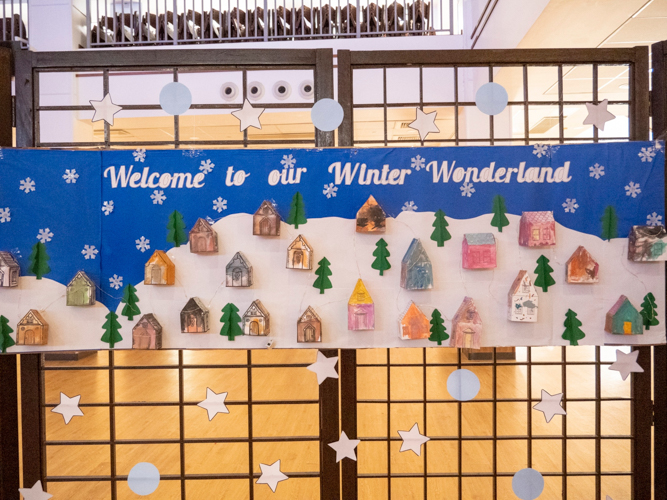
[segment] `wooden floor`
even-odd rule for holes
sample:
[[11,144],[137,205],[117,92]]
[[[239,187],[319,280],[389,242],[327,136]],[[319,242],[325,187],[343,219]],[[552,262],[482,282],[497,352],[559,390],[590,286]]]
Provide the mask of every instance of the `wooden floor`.
[[[434,474],[488,474],[494,473],[494,402],[455,402],[447,392],[447,376],[458,367],[432,365],[457,363],[458,351],[447,348],[358,350],[358,401],[358,434],[362,441],[358,448],[359,498],[365,500],[458,499],[459,477],[423,477],[425,471]],[[253,443],[253,471],[260,473],[259,464],[280,460],[283,473],[318,473],[319,467],[319,414],[317,377],[303,367],[262,367],[268,364],[309,364],[315,361],[316,350],[272,350],[252,352],[252,401],[276,403],[252,405],[252,434],[255,438],[296,437],[301,440]],[[512,436],[496,442],[496,470],[506,475],[497,478],[497,499],[514,499],[511,474],[528,466],[528,416],[530,411],[532,435],[550,437],[531,441],[532,467],[542,472],[562,474],[545,477],[545,490],[540,499],[563,498],[563,419],[558,415],[547,425],[542,413],[529,409],[535,402],[528,401],[528,369],[525,349],[517,349],[517,361],[497,362],[495,397],[517,401],[495,403],[497,436]],[[580,474],[566,477],[567,499],[595,499],[595,403],[575,400],[595,397],[595,348],[587,347],[566,348],[566,360],[592,364],[563,365],[562,348],[532,348],[531,398],[539,400],[541,388],[553,393],[565,392],[567,401],[566,471]],[[115,401],[143,405],[115,407],[115,438],[119,440],[178,440],[180,433],[179,406],[150,406],[179,400],[178,351],[115,351],[114,365],[128,368],[114,370]],[[183,415],[185,438],[219,440],[248,437],[248,367],[188,368],[189,365],[246,365],[248,351],[184,351],[183,388],[185,401],[195,403],[205,399],[207,386],[216,392],[228,392],[229,414],[219,414],[209,423],[205,409],[186,404]],[[45,371],[46,404],[58,404],[60,391],[71,397],[81,394],[81,404],[108,404],[110,392],[107,352],[102,352],[75,362],[46,362],[47,367],[79,367],[83,369]],[[630,401],[602,401],[600,414],[601,434],[615,439],[601,439],[600,464],[602,472],[631,472]],[[247,474],[250,463],[248,442],[186,443],[184,449],[185,474]],[[109,476],[111,472],[109,444],[47,445],[47,476]],[[61,415],[46,411],[46,437],[48,441],[109,441],[110,433],[109,406],[82,407],[85,417],[75,417],[65,426]],[[116,474],[124,477],[137,462],[152,462],[163,475],[179,475],[181,464],[179,443],[159,444],[121,444],[116,446]],[[185,481],[186,499],[229,500],[250,499],[248,478],[211,480],[193,479]],[[46,486],[55,499],[84,500],[111,498],[109,481],[53,481]],[[319,479],[305,477],[281,482],[275,494],[265,485],[253,485],[255,499],[319,499]],[[399,453],[401,440],[391,441],[389,458],[386,436],[398,437],[397,430],[408,430],[417,422],[422,432],[435,439],[426,444],[421,458],[411,452]],[[601,397],[630,398],[630,384],[603,364],[600,373]],[[493,499],[493,477],[462,477],[460,490],[464,499]],[[630,475],[601,477],[601,498],[630,499]],[[478,375],[482,386],[477,399],[493,399],[493,367],[465,361],[466,367]],[[181,499],[180,480],[162,480],[157,491],[148,498],[166,500]],[[124,480],[118,481],[118,500],[146,498],[133,494]],[[601,361],[606,364],[614,360],[614,348],[601,348]],[[459,441],[458,405],[461,409],[461,436],[478,438]],[[363,478],[364,474],[385,475],[380,478]],[[390,466],[392,479],[386,478]],[[394,477],[403,474],[417,477]]]

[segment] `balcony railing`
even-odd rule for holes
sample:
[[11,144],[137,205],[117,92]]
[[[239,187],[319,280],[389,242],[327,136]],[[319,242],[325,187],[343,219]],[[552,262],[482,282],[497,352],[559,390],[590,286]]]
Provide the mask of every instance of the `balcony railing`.
[[454,0],[354,0],[350,3],[337,0],[275,0],[143,0],[108,3],[104,0],[87,0],[87,47],[112,47],[134,45],[235,42],[364,37],[453,34]]
[[0,10],[0,41],[7,42],[19,41],[25,46],[27,46],[28,40],[28,32],[26,28],[28,12],[28,0],[1,0]]

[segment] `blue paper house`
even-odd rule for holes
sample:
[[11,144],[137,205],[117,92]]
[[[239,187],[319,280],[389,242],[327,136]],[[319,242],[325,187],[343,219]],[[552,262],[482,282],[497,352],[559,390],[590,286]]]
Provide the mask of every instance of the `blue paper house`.
[[410,290],[421,290],[433,288],[433,275],[431,262],[419,239],[414,238],[401,262],[401,287]]
[[643,334],[643,323],[641,314],[631,303],[625,295],[621,295],[617,301],[610,310],[606,313],[605,329],[608,333],[624,335],[628,335]]

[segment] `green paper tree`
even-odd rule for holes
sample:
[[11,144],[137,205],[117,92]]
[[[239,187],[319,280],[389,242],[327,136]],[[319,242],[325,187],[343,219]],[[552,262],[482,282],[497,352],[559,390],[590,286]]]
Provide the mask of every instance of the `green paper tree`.
[[390,269],[391,265],[387,259],[390,255],[390,253],[387,249],[387,245],[386,241],[381,237],[376,244],[376,248],[372,255],[376,258],[371,266],[374,269],[378,270],[381,277],[384,271]]
[[655,326],[659,324],[659,320],[657,318],[657,306],[655,302],[655,296],[650,292],[644,296],[644,300],[641,305],[642,308],[641,313],[643,320],[643,324],[646,330],[650,330],[650,326]]
[[504,198],[500,195],[496,195],[493,199],[492,212],[494,215],[491,222],[492,227],[497,227],[499,232],[502,232],[502,228],[509,225],[509,221],[505,214],[507,211]]
[[446,332],[446,328],[444,325],[444,319],[442,319],[441,313],[436,309],[434,309],[430,323],[432,325],[430,329],[431,334],[429,338],[430,341],[437,342],[438,345],[442,345],[442,342],[450,338]]
[[136,294],[136,288],[131,284],[129,284],[124,287],[123,296],[121,302],[126,304],[123,309],[121,313],[122,315],[127,317],[128,320],[133,320],[134,315],[138,315],[141,313],[140,308],[135,304],[140,301]]
[[28,271],[31,273],[36,275],[36,279],[40,280],[44,275],[49,273],[51,270],[48,264],[50,258],[47,253],[45,244],[41,242],[38,242],[33,245],[31,255],[30,253],[29,260]]
[[313,287],[320,289],[320,294],[324,294],[325,290],[332,288],[332,284],[328,276],[332,276],[332,272],[329,268],[330,262],[324,256],[318,263],[318,268],[315,273],[318,277],[313,284]]
[[181,213],[175,210],[169,217],[167,228],[168,232],[167,237],[167,242],[174,243],[174,247],[178,247],[182,244],[186,243],[188,239],[185,229],[186,226]]
[[543,292],[548,292],[548,287],[554,285],[555,281],[550,273],[554,271],[549,264],[549,259],[542,255],[537,259],[537,266],[534,271],[537,275],[534,285],[542,288]]
[[601,238],[608,241],[612,239],[618,237],[618,229],[617,231],[618,219],[614,207],[610,205],[606,207],[603,215],[601,219],[600,218],[602,225]]
[[0,316],[0,348],[2,353],[6,353],[6,349],[16,344],[9,334],[14,331],[8,324],[8,320],[5,316]]
[[223,324],[219,335],[227,336],[229,341],[234,341],[236,336],[243,335],[243,332],[238,323],[242,321],[241,317],[237,314],[239,310],[233,303],[227,303],[221,311],[223,314],[220,320]]
[[122,327],[117,320],[118,316],[115,312],[111,311],[105,317],[107,320],[102,327],[106,331],[101,338],[101,341],[108,343],[110,348],[113,349],[116,343],[122,340],[122,336],[120,335],[119,331]]
[[577,319],[577,314],[569,308],[566,314],[566,319],[564,323],[565,329],[562,338],[569,341],[571,345],[576,346],[578,345],[578,341],[584,338],[586,334],[578,327],[582,326],[582,322]]
[[302,196],[300,192],[296,192],[292,199],[288,216],[286,223],[293,225],[297,230],[300,224],[306,224],[307,222],[305,211],[305,207]]
[[451,235],[446,228],[449,225],[445,218],[445,213],[439,209],[434,213],[435,219],[432,225],[435,228],[431,235],[430,239],[437,242],[437,247],[443,247],[445,241],[451,239]]

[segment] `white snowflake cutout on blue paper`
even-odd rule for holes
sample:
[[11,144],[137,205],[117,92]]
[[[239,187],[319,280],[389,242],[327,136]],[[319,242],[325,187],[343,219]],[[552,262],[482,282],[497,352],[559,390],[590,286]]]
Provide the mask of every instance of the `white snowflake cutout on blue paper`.
[[662,216],[657,214],[657,212],[653,212],[653,213],[648,215],[646,224],[650,226],[654,226],[661,225],[662,223]]
[[632,198],[636,198],[639,193],[640,195],[641,191],[639,183],[635,183],[631,181],[629,185],[625,186],[626,194],[627,196],[631,196]]
[[3,223],[11,221],[11,217],[10,208],[8,207],[6,208],[0,208],[0,223]]
[[90,259],[94,259],[96,258],[96,254],[99,253],[99,252],[94,245],[84,245],[84,249],[81,252],[86,260]]
[[102,210],[106,216],[113,212],[114,208],[114,203],[111,199],[110,201],[104,201],[103,203]]
[[461,195],[464,196],[471,197],[475,190],[472,183],[463,183],[462,187],[461,185],[460,188],[461,192],[462,191]]
[[216,198],[218,199],[213,200],[213,210],[215,210],[219,213],[227,209],[227,200],[226,200],[221,197]]
[[596,179],[600,179],[600,177],[605,175],[604,167],[605,169],[605,167],[597,163],[593,164],[595,165],[589,167],[590,174],[590,177],[594,177]]
[[567,198],[565,203],[561,204],[564,208],[565,212],[575,213],[575,210],[580,206],[576,203],[576,199],[572,198],[574,199]]
[[123,277],[116,274],[114,274],[113,277],[109,277],[110,287],[115,289],[116,290],[120,289],[123,285]]
[[418,208],[414,201],[409,201],[404,204],[401,210],[405,212],[415,212]]
[[338,189],[333,183],[329,183],[331,184],[326,184],[324,185],[323,194],[329,199],[332,197],[336,197],[336,193]]
[[150,196],[153,201],[153,204],[158,204],[162,205],[164,201],[165,199],[166,201],[166,196],[164,195],[164,191],[160,190],[154,190],[153,194]]

